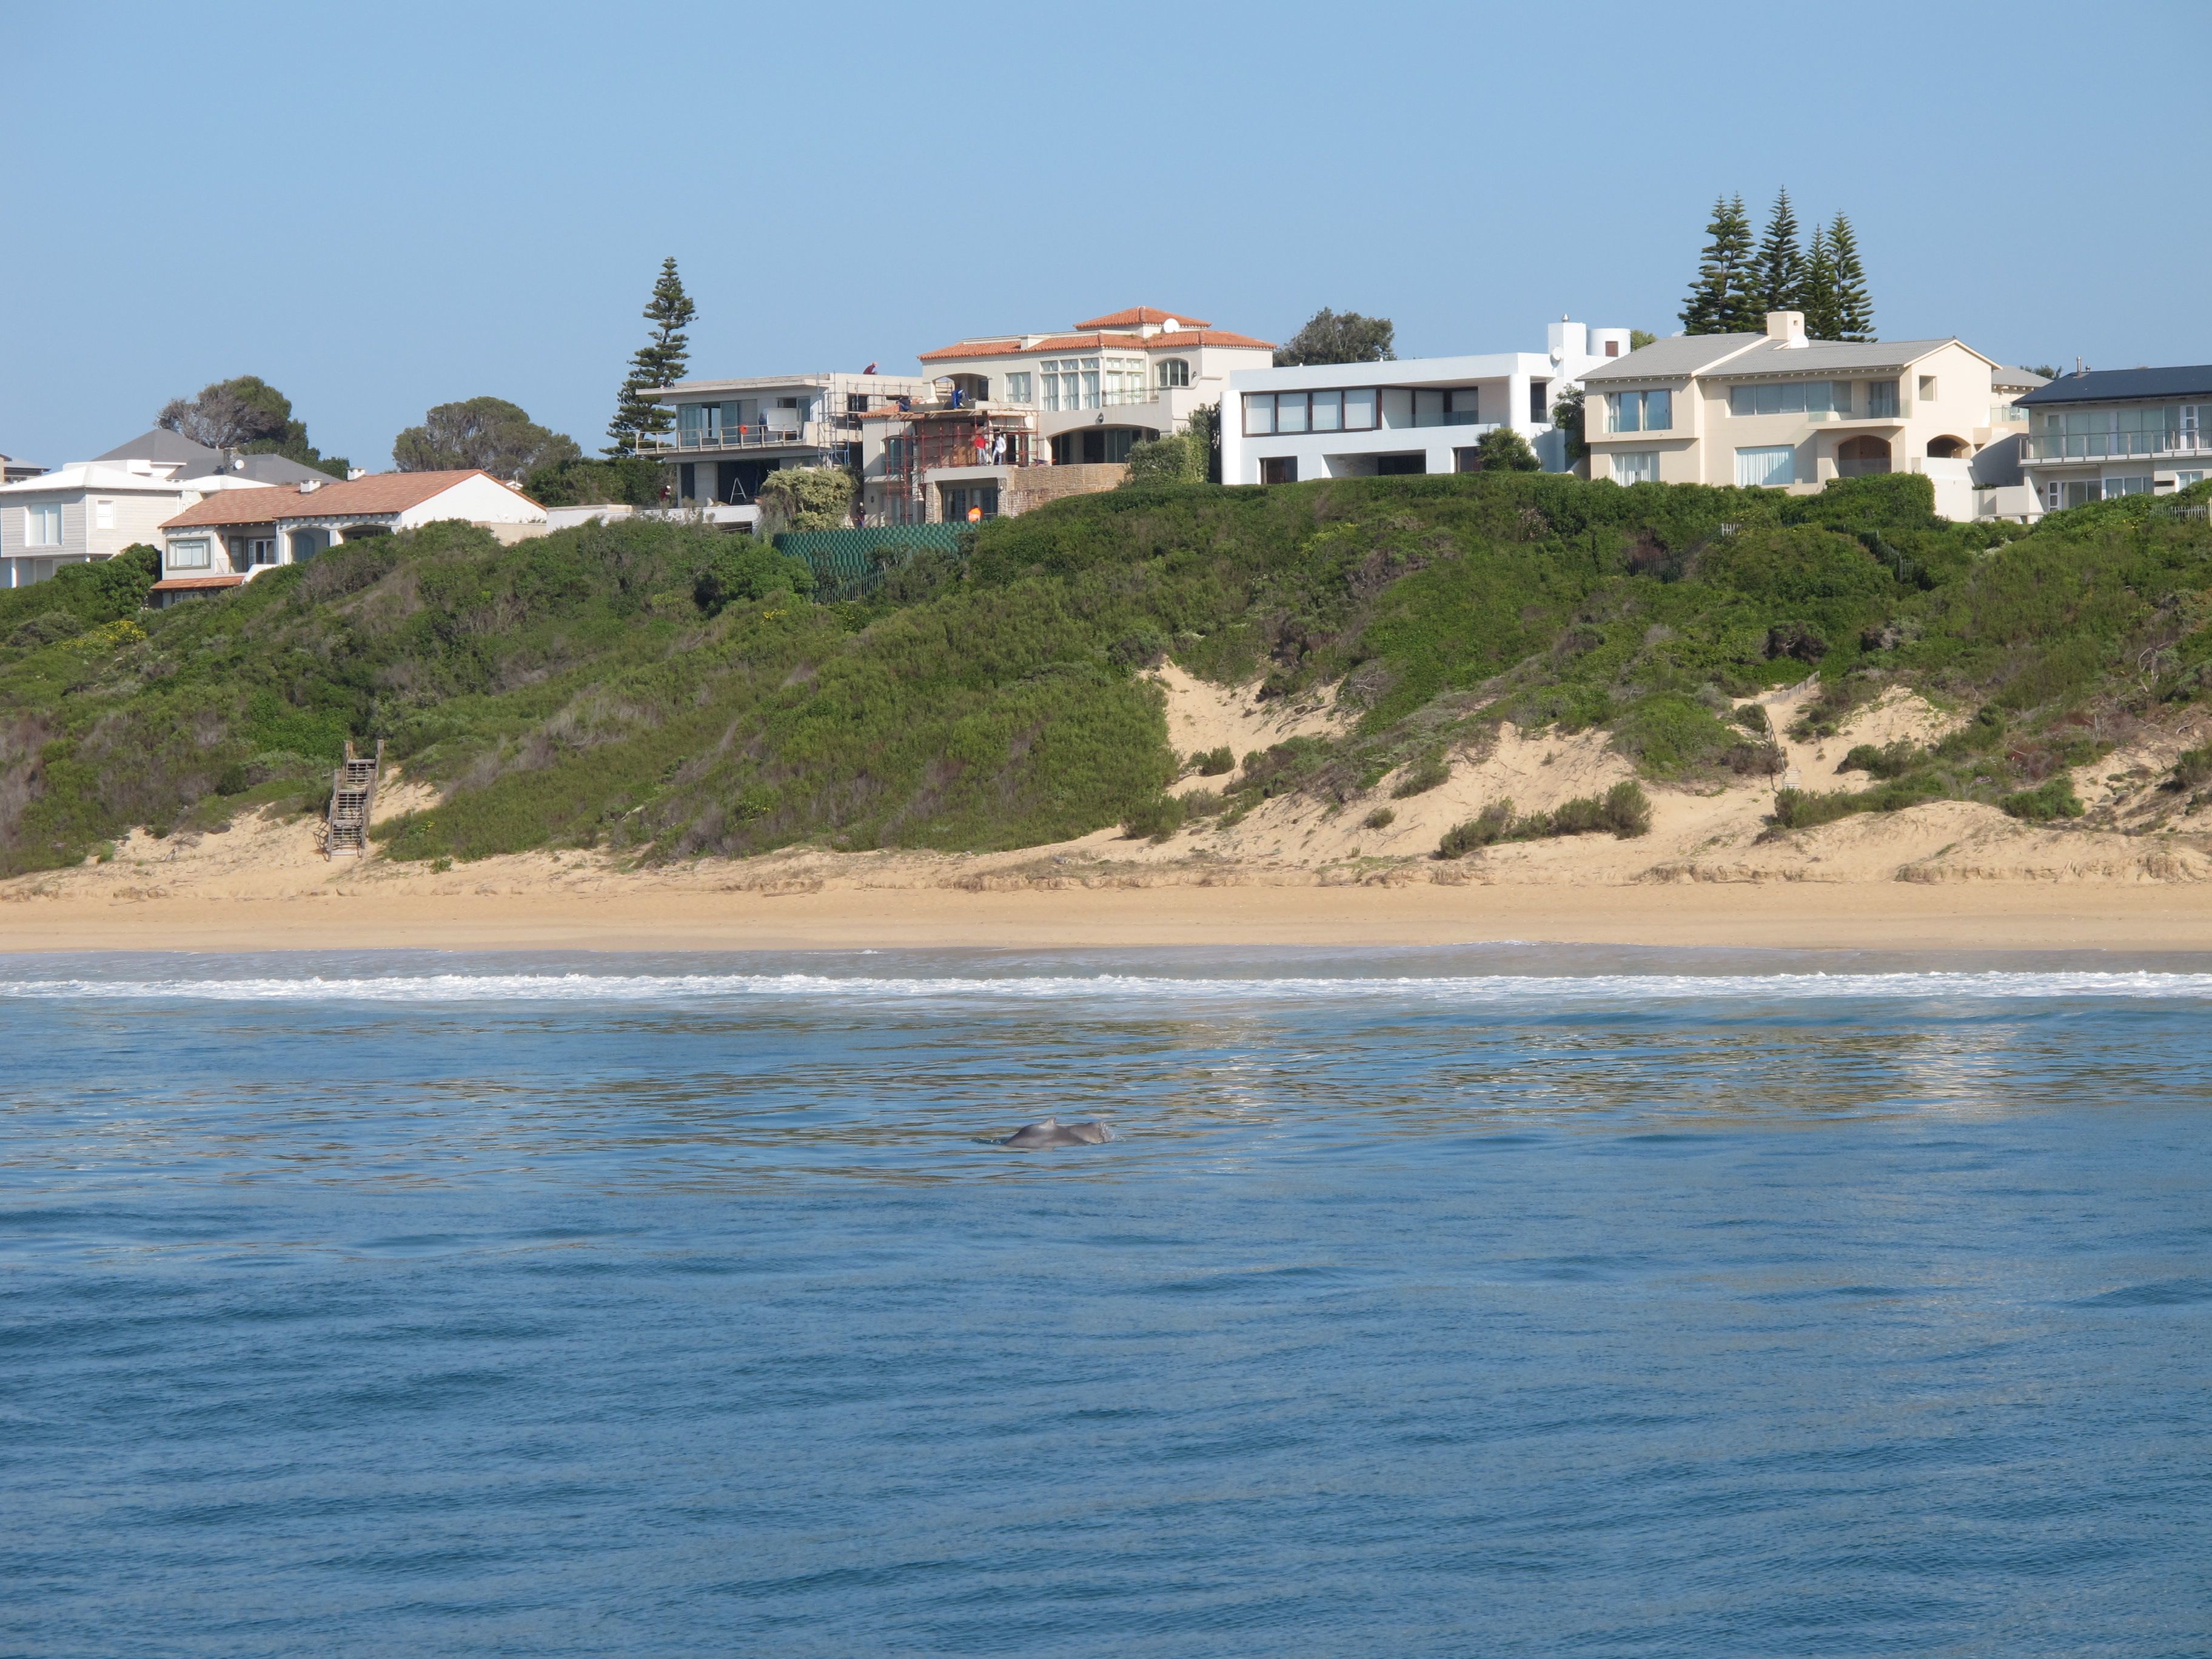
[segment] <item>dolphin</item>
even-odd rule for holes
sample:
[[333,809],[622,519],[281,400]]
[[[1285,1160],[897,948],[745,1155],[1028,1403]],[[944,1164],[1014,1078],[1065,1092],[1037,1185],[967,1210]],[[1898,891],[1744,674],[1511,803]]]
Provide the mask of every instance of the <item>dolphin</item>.
[[1053,1116],[1024,1127],[1009,1136],[997,1140],[994,1144],[1020,1149],[1103,1144],[1114,1139],[1110,1127],[1103,1121],[1092,1121],[1061,1124]]

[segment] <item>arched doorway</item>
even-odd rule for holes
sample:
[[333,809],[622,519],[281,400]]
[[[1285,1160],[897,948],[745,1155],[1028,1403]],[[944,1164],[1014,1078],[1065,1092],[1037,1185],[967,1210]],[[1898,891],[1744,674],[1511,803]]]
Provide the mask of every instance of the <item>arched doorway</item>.
[[1954,435],[1941,435],[1929,441],[1926,450],[1928,458],[1948,459],[1965,458],[1971,453],[1971,447],[1964,441]]
[[1847,477],[1885,474],[1892,470],[1892,450],[1888,440],[1869,434],[1863,434],[1845,440],[1837,447],[1838,476]]

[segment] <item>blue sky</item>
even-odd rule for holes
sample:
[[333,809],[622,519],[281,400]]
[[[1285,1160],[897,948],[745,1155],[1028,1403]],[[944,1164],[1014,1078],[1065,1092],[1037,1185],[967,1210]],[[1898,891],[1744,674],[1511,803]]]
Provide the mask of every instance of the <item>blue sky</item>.
[[1714,196],[1741,191],[1759,211],[1786,185],[1802,217],[1853,216],[1886,337],[1956,334],[2000,359],[2113,366],[2212,361],[2211,234],[2191,178],[2203,142],[2212,9],[2200,3],[1740,5],[1148,4],[1099,7],[510,4],[0,3],[6,237],[0,240],[0,451],[58,465],[142,431],[165,399],[231,374],[258,373],[285,390],[322,448],[387,467],[392,435],[435,402],[498,394],[596,450],[660,258],[674,253],[696,302],[695,374],[910,366],[915,352],[972,332],[1051,327],[1136,302],[1190,309],[1218,325],[1279,340],[1322,304],[1393,317],[1401,355],[1538,348],[1553,316],[1672,331]]

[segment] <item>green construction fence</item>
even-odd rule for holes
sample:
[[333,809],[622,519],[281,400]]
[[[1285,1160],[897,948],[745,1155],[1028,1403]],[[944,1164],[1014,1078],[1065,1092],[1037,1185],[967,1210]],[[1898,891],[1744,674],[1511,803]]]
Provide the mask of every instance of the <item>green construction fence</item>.
[[805,559],[817,576],[817,599],[848,598],[869,590],[881,582],[886,570],[902,563],[917,550],[928,548],[957,553],[964,526],[943,523],[785,532],[772,538],[777,551]]

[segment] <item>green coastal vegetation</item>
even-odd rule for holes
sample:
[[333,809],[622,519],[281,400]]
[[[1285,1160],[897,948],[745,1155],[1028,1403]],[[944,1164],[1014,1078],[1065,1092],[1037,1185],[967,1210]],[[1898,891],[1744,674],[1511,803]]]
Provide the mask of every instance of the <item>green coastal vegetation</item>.
[[[1498,471],[1468,476],[1337,480],[1258,489],[1170,481],[1068,500],[881,564],[876,580],[830,584],[769,544],[672,521],[591,525],[507,546],[458,523],[349,544],[218,597],[149,611],[151,549],[0,595],[0,871],[15,873],[78,862],[131,828],[210,830],[246,807],[319,808],[343,739],[381,736],[410,776],[441,787],[441,804],[379,827],[392,857],[463,860],[541,847],[597,847],[647,860],[786,848],[1012,848],[1118,825],[1147,836],[1234,821],[1263,799],[1295,792],[1374,823],[1510,720],[1524,728],[1602,729],[1646,782],[1703,787],[1774,776],[1779,757],[1753,695],[1818,675],[1805,730],[1826,735],[1887,686],[1912,686],[1968,719],[1933,747],[1853,747],[1832,780],[1775,797],[1774,832],[1942,798],[1984,800],[2029,820],[2074,821],[2066,773],[2212,687],[2212,488],[2080,507],[2025,528],[1936,520],[1926,481],[1907,475],[1843,481],[1808,496]],[[1294,700],[1335,684],[1349,729],[1246,754],[1175,755],[1150,667],[1170,659],[1198,676]],[[1641,791],[1524,819],[1504,803],[1466,844],[1547,833],[1634,833]],[[2202,753],[2172,780],[2178,799],[2212,778]],[[1165,787],[1194,771],[1218,785],[1180,799]]]

